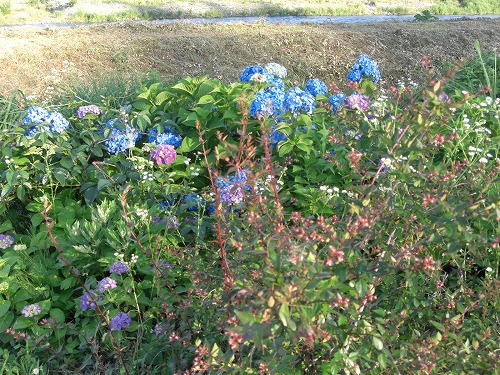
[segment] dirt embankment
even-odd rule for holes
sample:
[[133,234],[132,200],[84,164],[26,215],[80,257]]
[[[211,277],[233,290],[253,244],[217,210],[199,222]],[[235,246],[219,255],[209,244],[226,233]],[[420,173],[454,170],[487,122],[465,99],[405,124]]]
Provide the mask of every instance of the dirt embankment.
[[247,65],[264,64],[271,61],[281,63],[289,70],[290,78],[300,83],[312,77],[320,78],[329,83],[345,84],[345,75],[359,54],[368,54],[378,62],[385,82],[390,84],[406,78],[421,80],[420,59],[427,54],[437,68],[475,55],[474,40],[478,39],[484,52],[500,47],[500,21],[496,19],[466,19],[450,21],[399,22],[364,24],[290,25],[260,23],[216,24],[192,24],[180,22],[160,24],[148,23],[126,23],[111,25],[82,26],[67,28],[30,28],[0,29],[0,91],[4,93],[20,88],[26,95],[41,95],[49,87],[98,79],[111,76],[130,77],[142,76],[153,70],[165,79],[172,80],[183,76],[206,75],[228,82],[237,80],[242,69]]

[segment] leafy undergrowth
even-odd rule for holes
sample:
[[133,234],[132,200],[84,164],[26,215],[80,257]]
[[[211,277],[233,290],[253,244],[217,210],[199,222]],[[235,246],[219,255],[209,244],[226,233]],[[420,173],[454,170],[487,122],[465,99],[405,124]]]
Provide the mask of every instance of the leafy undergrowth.
[[455,76],[480,77],[486,89],[477,93],[465,91],[464,82],[451,77],[437,79],[427,57],[422,62],[430,82],[423,87],[404,85],[386,90],[379,89],[380,68],[367,56],[360,57],[349,72],[350,90],[342,93],[336,85],[312,79],[302,87],[290,87],[285,68],[277,64],[246,67],[239,82],[227,84],[204,77],[187,77],[172,85],[151,81],[116,102],[83,102],[80,97],[56,106],[29,102],[19,93],[0,100],[1,145],[0,270],[0,338],[4,351],[0,369],[6,373],[151,374],[240,373],[245,374],[481,374],[492,370],[498,362],[499,310],[499,108],[496,54],[487,54],[453,72]]

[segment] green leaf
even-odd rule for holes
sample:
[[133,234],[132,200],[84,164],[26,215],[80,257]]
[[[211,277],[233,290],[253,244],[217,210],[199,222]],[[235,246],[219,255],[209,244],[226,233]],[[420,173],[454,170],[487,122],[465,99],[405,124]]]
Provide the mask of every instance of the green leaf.
[[288,304],[286,303],[282,303],[279,310],[279,317],[285,327],[288,326],[288,321],[290,317],[290,313]]
[[8,312],[11,305],[11,302],[7,300],[3,300],[1,301],[0,302],[0,317],[1,317],[5,316]]
[[97,196],[98,195],[98,191],[97,187],[92,187],[88,189],[87,189],[84,195],[86,203],[89,204],[93,203]]
[[163,91],[159,93],[158,93],[155,98],[154,101],[155,105],[159,106],[160,105],[165,101],[166,101],[171,94],[167,91]]
[[201,143],[200,143],[197,131],[193,131],[188,133],[186,137],[184,138],[182,143],[179,149],[178,148],[178,152],[183,153],[192,151],[198,147],[199,147]]
[[381,341],[378,337],[372,336],[372,342],[374,347],[378,350],[382,350],[384,346],[382,340]]
[[242,324],[247,324],[251,325],[259,320],[259,319],[252,314],[247,312],[241,311],[235,311],[235,313]]
[[444,330],[444,326],[443,324],[436,321],[430,320],[430,323],[440,331],[444,332],[445,328]]
[[97,191],[100,191],[104,189],[104,188],[112,183],[113,182],[107,179],[99,179],[98,183],[97,184]]
[[61,309],[55,308],[53,309],[51,309],[49,313],[52,318],[56,319],[58,323],[62,323],[64,322],[66,318],[64,313]]
[[27,328],[34,325],[35,323],[35,321],[27,318],[23,316],[20,316],[16,321],[13,326],[12,328],[15,330],[19,330]]
[[15,315],[11,312],[7,312],[4,316],[0,317],[0,332],[5,332],[12,324],[15,318]]
[[212,95],[204,95],[198,100],[198,104],[200,105],[209,103],[213,103],[215,101]]

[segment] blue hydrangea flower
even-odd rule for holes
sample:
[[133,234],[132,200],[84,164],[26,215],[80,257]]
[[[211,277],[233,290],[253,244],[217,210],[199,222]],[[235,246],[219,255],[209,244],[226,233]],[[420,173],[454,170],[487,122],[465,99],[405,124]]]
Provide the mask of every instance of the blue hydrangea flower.
[[327,93],[328,89],[325,83],[322,81],[318,79],[314,78],[307,81],[304,91],[308,92],[315,97],[319,94],[323,95]]
[[363,76],[371,78],[374,83],[377,83],[381,76],[378,67],[377,63],[372,60],[366,55],[363,55],[358,58],[350,71],[347,76],[350,81],[357,82],[361,81]]
[[287,71],[285,67],[279,64],[275,63],[269,63],[264,66],[263,73],[267,73],[279,78],[285,78],[287,75]]
[[285,94],[280,88],[276,87],[269,87],[264,90],[261,90],[257,93],[255,98],[252,102],[250,109],[250,113],[253,118],[258,118],[262,116],[266,115],[270,116],[275,115],[282,113],[283,109]]
[[308,92],[306,92],[297,87],[289,89],[285,94],[285,110],[289,111],[296,115],[301,111],[305,112],[309,115],[312,115],[312,113],[315,108],[315,98]]
[[43,123],[47,118],[49,114],[46,110],[41,107],[37,106],[33,106],[28,109],[28,111],[27,115],[23,118],[21,122],[23,126],[30,125],[38,125]]
[[169,126],[164,126],[162,133],[158,134],[158,130],[156,126],[149,132],[148,139],[148,143],[155,143],[159,145],[170,145],[176,148],[180,147],[182,143],[183,138]]
[[249,82],[251,77],[255,74],[260,73],[258,74],[262,74],[263,72],[263,68],[260,66],[247,66],[242,73],[240,77],[240,81],[243,82]]
[[40,130],[44,131],[48,130],[49,132],[56,133],[61,133],[66,130],[69,126],[69,121],[65,119],[61,113],[57,112],[53,112],[49,113],[44,109],[38,106],[34,106],[29,108],[26,116],[22,119],[21,124],[24,126],[28,125],[32,125],[25,131],[24,135],[28,136],[32,136]]
[[119,330],[129,328],[131,323],[131,319],[127,314],[123,312],[119,312],[118,314],[111,319],[110,324],[112,330]]
[[[269,84],[273,85],[273,87],[276,87],[282,91],[284,91],[285,87],[285,85],[282,79],[273,75],[268,73],[264,73],[265,82]],[[271,87],[264,89],[264,91],[271,88]]]
[[271,129],[271,134],[269,137],[271,147],[276,147],[277,145],[280,141],[284,141],[288,139],[287,135],[285,133],[275,130],[276,126],[277,125],[273,125]]
[[[111,154],[116,154],[120,152],[123,152],[130,148],[134,147],[136,142],[140,140],[142,136],[137,129],[130,127],[128,123],[126,123],[122,120],[111,119],[105,125],[112,128],[108,136],[104,143],[108,149]],[[119,127],[124,125],[125,123],[125,128]]]
[[48,122],[49,126],[48,130],[53,133],[61,133],[69,127],[69,121],[65,119],[63,115],[61,113],[57,112],[50,112],[46,119],[46,122]]
[[339,94],[335,94],[329,97],[329,103],[332,109],[332,112],[335,114],[338,110],[340,106],[342,106],[344,101],[346,100],[346,96],[344,94],[340,93]]

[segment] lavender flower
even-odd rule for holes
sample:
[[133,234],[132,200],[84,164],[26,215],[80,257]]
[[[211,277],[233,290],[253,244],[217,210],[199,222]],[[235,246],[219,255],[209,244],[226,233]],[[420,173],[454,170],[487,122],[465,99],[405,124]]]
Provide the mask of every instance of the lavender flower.
[[110,324],[112,330],[119,330],[129,328],[131,323],[131,319],[127,314],[123,312],[119,312],[118,314],[111,319]]
[[109,272],[112,273],[117,273],[115,274],[120,275],[123,273],[128,272],[128,264],[122,261],[116,261],[118,262],[114,262],[109,268]]
[[362,111],[366,111],[369,107],[371,103],[369,97],[368,97],[364,95],[357,94],[353,94],[346,98],[347,106],[348,108],[353,109],[358,109]]
[[151,159],[156,161],[157,164],[171,164],[175,159],[177,155],[177,154],[173,145],[168,144],[161,144],[155,149],[151,152],[150,157]]
[[10,247],[14,243],[14,239],[12,236],[8,235],[0,234],[0,248],[2,249],[6,249]]
[[76,113],[77,117],[81,119],[85,117],[88,114],[95,114],[97,115],[102,114],[102,111],[98,106],[94,105],[89,105],[85,106],[81,106],[77,109]]
[[154,327],[153,332],[157,335],[165,334],[166,332],[166,330],[163,323],[157,323]]
[[41,306],[37,303],[32,304],[26,306],[21,310],[21,314],[25,316],[27,318],[33,317],[41,313],[42,310]]
[[107,290],[113,289],[117,287],[117,284],[115,280],[111,278],[107,277],[103,279],[98,283],[98,290],[101,294],[102,293]]

